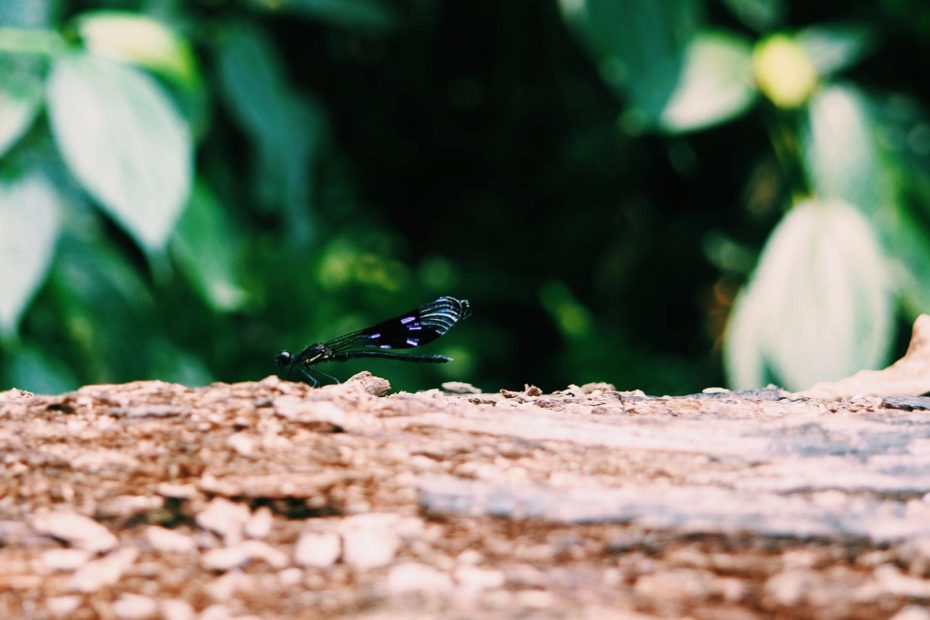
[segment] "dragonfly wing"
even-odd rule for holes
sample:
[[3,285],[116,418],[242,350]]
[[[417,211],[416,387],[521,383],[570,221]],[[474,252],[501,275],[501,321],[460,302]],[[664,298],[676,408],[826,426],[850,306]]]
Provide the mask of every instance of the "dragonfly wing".
[[379,323],[370,327],[337,339],[328,345],[335,350],[345,350],[359,347],[385,349],[401,349],[418,347],[430,343],[443,335],[459,321],[470,315],[470,307],[467,300],[459,300],[451,297],[443,296],[425,305]]

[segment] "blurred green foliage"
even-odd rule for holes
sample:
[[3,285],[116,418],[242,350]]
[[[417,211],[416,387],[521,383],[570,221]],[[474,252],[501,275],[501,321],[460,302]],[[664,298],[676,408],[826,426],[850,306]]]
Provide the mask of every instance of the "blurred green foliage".
[[445,379],[469,380],[487,388],[535,383],[549,389],[596,379],[657,393],[687,392],[712,384],[753,387],[773,381],[794,389],[884,363],[906,337],[906,324],[930,306],[930,128],[924,106],[930,85],[912,79],[926,73],[930,38],[930,6],[917,0],[808,3],[768,0],[601,0],[435,2],[376,0],[103,1],[0,2],[0,384],[53,393],[85,383],[154,378],[191,384],[261,378],[271,372],[273,355],[377,321],[444,293],[472,299],[475,316],[432,347],[457,359],[441,368],[363,361],[325,369],[342,377],[367,367],[405,389],[425,388]]

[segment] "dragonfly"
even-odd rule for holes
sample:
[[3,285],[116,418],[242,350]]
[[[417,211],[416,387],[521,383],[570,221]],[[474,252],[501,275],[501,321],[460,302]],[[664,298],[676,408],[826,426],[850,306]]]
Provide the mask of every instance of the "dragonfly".
[[[325,342],[311,344],[295,355],[286,349],[277,355],[276,364],[287,371],[289,377],[296,368],[315,385],[319,383],[311,373],[310,367],[322,363],[361,358],[378,358],[417,363],[448,363],[452,358],[439,354],[400,353],[395,350],[416,348],[430,343],[445,334],[456,324],[471,315],[470,301],[446,296],[441,296],[427,304],[363,329],[346,334]],[[316,370],[320,374],[326,374]]]

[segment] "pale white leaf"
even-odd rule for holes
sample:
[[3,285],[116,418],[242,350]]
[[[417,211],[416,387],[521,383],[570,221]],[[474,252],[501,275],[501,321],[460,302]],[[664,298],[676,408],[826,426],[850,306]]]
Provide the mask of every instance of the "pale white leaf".
[[147,250],[160,250],[168,239],[187,200],[191,185],[191,141],[188,129],[163,91],[149,76],[131,67],[85,54],[73,54],[59,57],[54,63],[48,85],[49,115],[57,144],[71,172],[100,205]]
[[[747,385],[760,375],[758,368],[769,370],[787,388],[796,390],[806,388],[818,381],[838,379],[865,368],[874,368],[884,363],[892,332],[893,307],[890,280],[884,256],[870,224],[856,208],[839,201],[809,200],[794,207],[776,228],[765,247],[757,269],[731,320],[728,348],[736,353],[728,357],[729,377],[740,387],[759,387]],[[733,368],[734,363],[749,364],[747,369]]]
[[8,334],[14,333],[25,309],[35,293],[44,280],[53,257],[55,244],[59,228],[59,196],[47,178],[36,172],[15,181],[0,183],[0,332]]

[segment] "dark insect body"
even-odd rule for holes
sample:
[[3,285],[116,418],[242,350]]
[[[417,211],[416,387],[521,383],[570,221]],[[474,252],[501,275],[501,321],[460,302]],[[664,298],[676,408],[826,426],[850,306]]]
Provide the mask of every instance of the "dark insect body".
[[277,365],[291,372],[295,369],[299,370],[316,385],[317,381],[310,373],[310,367],[320,363],[361,358],[379,358],[418,363],[448,363],[452,358],[438,354],[422,354],[398,353],[393,350],[415,348],[428,344],[443,335],[458,322],[468,317],[471,313],[469,301],[443,296],[425,305],[367,328],[346,334],[329,341],[309,345],[295,356],[290,351],[282,351],[276,358]]

